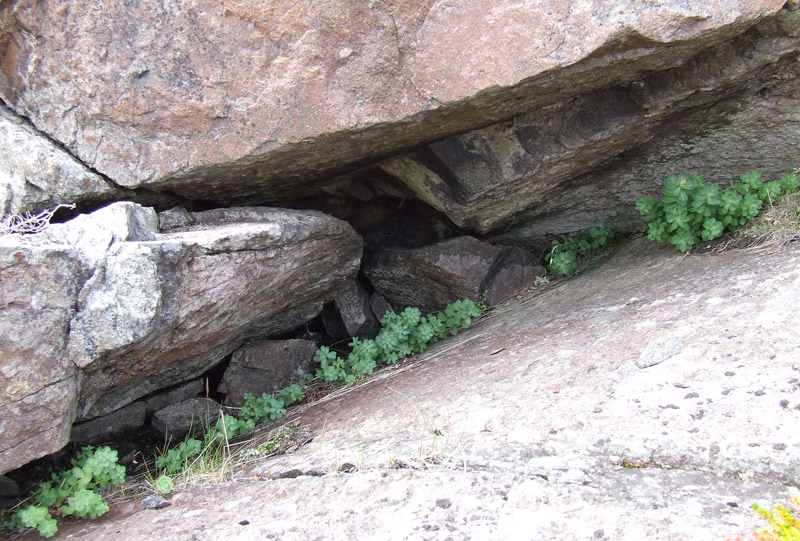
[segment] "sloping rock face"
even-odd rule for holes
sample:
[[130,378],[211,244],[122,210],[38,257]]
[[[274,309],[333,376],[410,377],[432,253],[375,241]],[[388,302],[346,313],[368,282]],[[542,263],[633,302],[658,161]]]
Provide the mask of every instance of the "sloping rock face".
[[[551,106],[564,108],[569,99],[615,85],[634,83],[649,73],[675,68],[697,53],[723,43],[780,10],[785,0],[727,1],[689,5],[681,1],[646,4],[633,0],[610,3],[598,0],[569,4],[559,1],[529,3],[464,0],[456,3],[332,0],[299,4],[295,1],[219,3],[207,0],[166,5],[150,0],[105,9],[90,1],[14,0],[0,5],[0,96],[16,112],[71,150],[82,161],[123,187],[143,187],[222,204],[284,200],[315,189],[330,174],[448,136]],[[490,219],[483,208],[472,209],[477,218],[454,217],[481,232],[507,222],[509,211]],[[619,119],[619,129],[642,122],[629,116],[640,104],[625,101],[597,114]],[[574,115],[578,137],[591,136],[595,105],[588,104]],[[463,195],[468,201],[484,191],[469,181]],[[547,111],[530,119],[528,132],[547,122]],[[608,158],[625,146],[609,145]],[[653,122],[645,122],[638,131],[647,131]],[[598,152],[589,167],[604,159]]]
[[2,261],[2,314],[0,361],[4,383],[0,416],[4,434],[0,456],[0,471],[6,471],[65,445],[73,419],[90,419],[118,409],[151,392],[196,377],[240,346],[246,339],[288,332],[316,315],[341,285],[352,279],[360,264],[362,242],[349,225],[320,213],[258,208],[211,211],[187,215],[188,225],[159,233],[156,212],[132,203],[118,203],[32,236],[10,235],[0,238]]
[[[374,376],[371,380],[307,409],[292,419],[308,442],[293,453],[251,463],[233,483],[191,489],[170,497],[172,504],[156,517],[137,502],[120,505],[107,520],[65,526],[62,536],[89,540],[123,534],[126,539],[253,538],[316,538],[324,531],[326,538],[435,539],[605,539],[637,541],[644,539],[745,539],[764,523],[749,506],[787,504],[800,467],[800,434],[797,430],[800,339],[795,327],[800,317],[800,249],[796,243],[788,248],[685,256],[642,240],[624,247],[606,264],[487,317],[456,337],[442,341],[412,363]],[[646,369],[636,363],[657,343],[678,342],[681,351]]]

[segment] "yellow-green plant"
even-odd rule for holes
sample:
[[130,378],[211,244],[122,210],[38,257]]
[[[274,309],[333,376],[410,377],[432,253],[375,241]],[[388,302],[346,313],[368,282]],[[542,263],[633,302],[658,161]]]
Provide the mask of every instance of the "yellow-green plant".
[[776,505],[774,511],[761,507],[756,502],[752,506],[756,513],[768,522],[769,526],[758,530],[754,532],[755,538],[759,541],[800,541],[800,496],[795,494],[790,497],[798,514],[797,515],[789,508],[780,504]]

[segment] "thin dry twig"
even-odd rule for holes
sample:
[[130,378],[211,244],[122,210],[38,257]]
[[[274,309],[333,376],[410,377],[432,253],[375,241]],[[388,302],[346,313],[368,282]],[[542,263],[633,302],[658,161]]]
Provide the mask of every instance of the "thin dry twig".
[[49,226],[53,215],[61,208],[74,209],[75,204],[59,204],[52,209],[45,209],[37,214],[33,215],[28,212],[24,214],[10,213],[4,216],[0,222],[0,236],[8,234],[30,234],[42,232]]

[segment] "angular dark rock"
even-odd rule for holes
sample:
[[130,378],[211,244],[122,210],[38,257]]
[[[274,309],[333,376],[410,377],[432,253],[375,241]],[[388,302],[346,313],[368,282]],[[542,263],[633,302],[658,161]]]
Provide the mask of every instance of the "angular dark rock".
[[322,313],[322,317],[327,333],[334,338],[341,339],[356,337],[372,338],[380,331],[380,325],[370,306],[370,297],[363,285],[357,280],[353,280],[338,291],[332,303],[326,306]]
[[157,392],[150,396],[132,403],[120,409],[103,416],[73,425],[69,439],[74,442],[82,442],[95,443],[99,441],[108,441],[109,438],[122,436],[144,426],[148,416],[168,406],[202,394],[204,387],[204,378],[195,378],[194,380],[178,385],[171,389],[161,392]]
[[133,431],[145,425],[146,417],[146,405],[141,401],[137,401],[111,413],[85,422],[73,425],[70,435],[70,441],[84,443],[96,443],[100,441],[108,441],[109,438]]
[[427,312],[443,309],[447,304],[466,297],[477,301],[482,292],[486,294],[489,305],[498,303],[533,283],[537,277],[544,276],[545,270],[531,253],[519,247],[495,246],[468,236],[463,236],[437,243],[421,248],[408,250],[393,248],[380,251],[369,259],[363,270],[377,292],[399,309],[409,306],[416,306]]
[[484,291],[486,295],[487,302],[490,306],[500,303],[529,285],[534,283],[536,278],[546,276],[546,270],[532,253],[519,247],[503,247],[489,272]]
[[394,311],[393,307],[389,304],[383,296],[376,292],[370,295],[370,306],[375,317],[380,321],[388,311]]
[[367,262],[364,271],[374,288],[399,310],[409,306],[416,306],[427,312],[443,309],[449,303],[462,298],[477,300],[483,289],[488,274],[501,250],[467,235],[433,244],[422,248],[408,250],[398,249],[388,249],[378,252]]
[[225,406],[240,407],[244,404],[244,394],[251,393],[257,397],[265,392],[269,394],[301,380],[314,369],[314,356],[317,346],[313,341],[297,339],[273,340],[250,343],[234,352],[230,363],[217,390],[225,395]]
[[192,225],[193,220],[189,212],[185,209],[181,207],[175,207],[158,213],[159,230],[164,231],[185,227]]
[[0,498],[11,498],[16,497],[20,494],[20,490],[18,484],[13,480],[3,475],[0,475]]
[[206,388],[206,382],[204,378],[200,377],[189,381],[178,384],[170,388],[156,392],[149,396],[134,403],[143,402],[147,416],[151,415],[155,412],[168,406],[190,398],[208,394],[209,389]]

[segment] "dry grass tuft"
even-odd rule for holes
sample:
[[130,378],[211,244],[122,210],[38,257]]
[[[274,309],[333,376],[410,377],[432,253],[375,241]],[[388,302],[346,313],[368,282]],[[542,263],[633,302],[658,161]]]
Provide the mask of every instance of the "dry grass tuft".
[[762,210],[754,220],[718,244],[712,251],[719,252],[734,248],[744,249],[771,248],[778,248],[800,239],[800,192],[794,192],[781,197],[772,205]]

